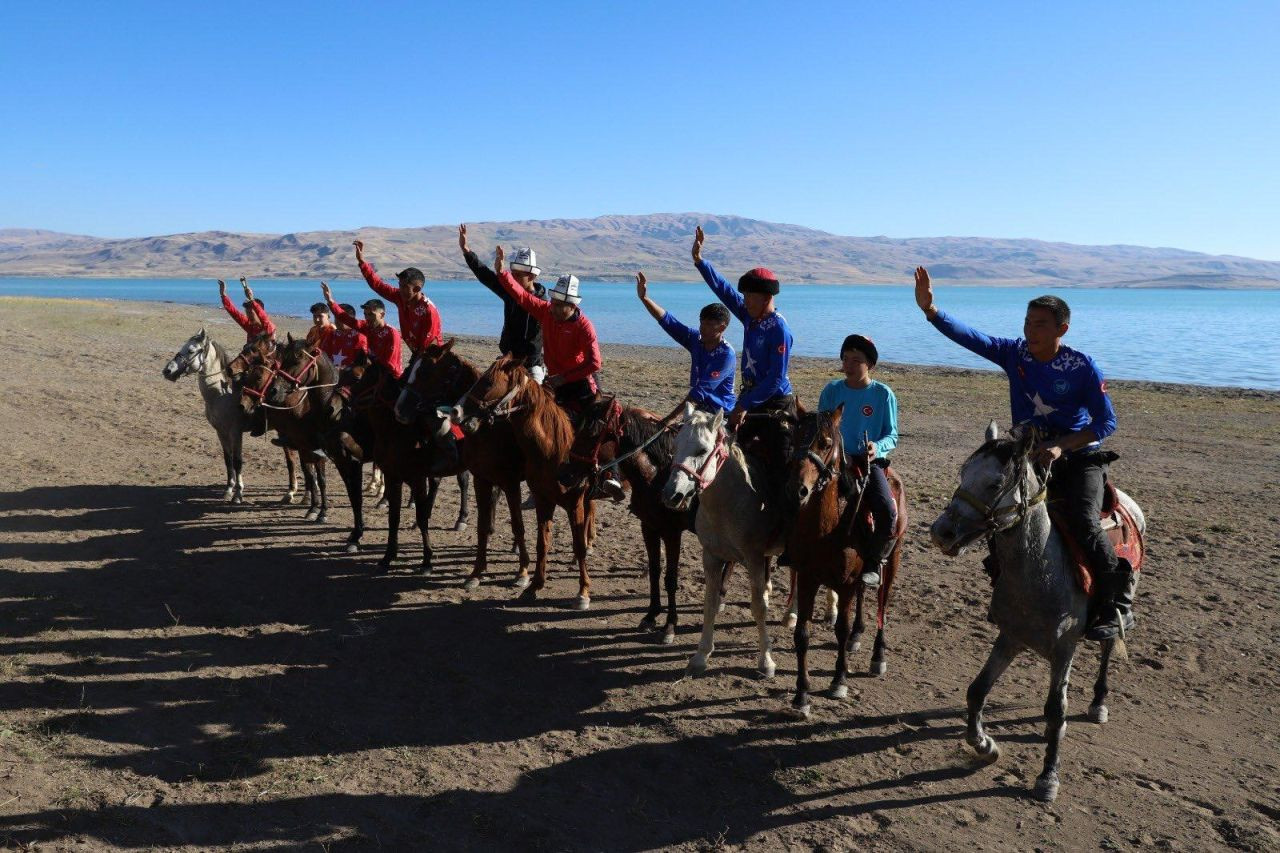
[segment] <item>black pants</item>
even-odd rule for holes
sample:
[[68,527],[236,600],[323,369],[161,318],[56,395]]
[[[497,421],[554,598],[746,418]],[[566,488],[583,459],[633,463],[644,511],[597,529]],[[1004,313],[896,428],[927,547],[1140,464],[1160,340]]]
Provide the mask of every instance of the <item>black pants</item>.
[[1096,572],[1111,572],[1116,570],[1117,559],[1107,534],[1102,530],[1099,518],[1107,478],[1109,455],[1100,452],[1065,455],[1053,464],[1048,496],[1055,501],[1072,535],[1080,546],[1091,568]]
[[781,490],[794,444],[794,430],[797,420],[796,402],[793,395],[779,395],[766,401],[754,409],[749,410],[737,432],[737,442],[744,448],[748,448],[754,443],[765,464],[771,492],[775,494]]
[[597,393],[589,379],[582,379],[564,383],[554,390],[556,402],[568,413],[576,433],[579,426],[582,414],[590,403],[596,399]]

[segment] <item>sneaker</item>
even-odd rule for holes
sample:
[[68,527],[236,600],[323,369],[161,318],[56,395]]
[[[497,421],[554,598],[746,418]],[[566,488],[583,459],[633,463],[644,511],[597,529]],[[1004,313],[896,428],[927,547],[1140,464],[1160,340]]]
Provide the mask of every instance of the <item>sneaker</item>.
[[869,590],[878,589],[881,582],[880,573],[873,571],[867,571],[862,573],[861,580],[865,588]]
[[626,495],[621,482],[615,477],[609,477],[599,482],[598,490],[601,495],[610,499],[615,502],[619,502],[623,500]]

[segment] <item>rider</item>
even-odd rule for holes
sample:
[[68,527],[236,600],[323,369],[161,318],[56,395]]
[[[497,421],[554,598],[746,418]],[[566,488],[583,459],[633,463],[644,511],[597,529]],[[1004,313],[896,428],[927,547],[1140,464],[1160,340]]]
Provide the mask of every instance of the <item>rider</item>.
[[[503,301],[503,324],[499,342],[501,354],[524,358],[526,367],[536,382],[541,383],[546,375],[542,349],[543,336],[541,324],[499,286],[497,274],[480,260],[477,254],[468,248],[466,227],[459,224],[459,245],[469,268],[480,282]],[[546,288],[535,280],[541,271],[537,266],[535,253],[529,247],[516,248],[509,265],[513,277],[524,290],[545,301]]]
[[[830,412],[843,405],[841,427],[844,446],[850,452],[865,453],[868,467],[866,484],[864,488],[865,504],[872,514],[875,531],[864,545],[862,582],[867,589],[876,589],[880,584],[884,569],[894,545],[893,534],[897,521],[897,509],[885,472],[889,464],[888,455],[898,444],[896,396],[889,386],[870,377],[878,361],[878,350],[871,338],[851,333],[842,343],[840,357],[845,378],[833,380],[822,389],[818,408],[820,412]],[[855,526],[858,520],[854,517],[850,523]]]
[[733,410],[736,400],[734,391],[735,351],[723,337],[731,318],[728,310],[720,303],[711,303],[702,308],[699,317],[700,324],[697,330],[685,325],[647,295],[647,279],[642,271],[636,274],[636,292],[646,309],[666,333],[691,354],[690,388],[685,400],[710,413]]
[[[308,345],[319,350],[329,356],[336,368],[340,369],[349,364],[358,352],[368,350],[367,339],[358,329],[334,325],[328,302],[330,295],[326,283],[322,281],[321,286],[326,300],[312,305],[310,310],[313,318],[313,326],[309,329],[306,340]],[[353,306],[344,303],[338,306],[345,313],[354,316],[355,310]]]
[[1050,491],[1055,499],[1060,499],[1065,520],[1099,581],[1098,606],[1085,636],[1089,640],[1109,640],[1133,628],[1132,603],[1135,579],[1129,562],[1118,559],[1099,519],[1109,464],[1115,455],[1101,450],[1101,442],[1116,430],[1116,418],[1101,371],[1092,358],[1061,343],[1069,328],[1070,312],[1066,303],[1056,296],[1039,296],[1028,303],[1022,339],[993,338],[968,326],[935,307],[928,270],[918,266],[915,275],[915,298],[928,320],[947,337],[1003,368],[1009,380],[1012,416],[1015,423],[1031,422],[1045,437],[1034,447],[1035,460],[1046,468],[1053,465]]
[[769,269],[757,267],[740,276],[736,292],[701,255],[704,231],[698,225],[692,249],[694,264],[710,288],[744,327],[742,366],[742,390],[728,418],[728,427],[737,430],[737,442],[744,447],[753,439],[758,439],[771,483],[769,492],[774,493],[780,488],[791,449],[792,434],[796,418],[796,403],[788,376],[788,367],[793,337],[784,317],[775,310],[774,298],[781,289],[777,278]]
[[227,295],[225,281],[218,280],[219,291],[223,307],[232,318],[246,333],[247,341],[251,341],[256,337],[265,333],[274,336],[276,328],[266,311],[261,299],[255,298],[246,278],[242,276],[240,280],[246,299],[243,304],[245,311],[243,312],[236,308]]
[[361,306],[365,316],[364,320],[357,319],[353,312],[349,312],[333,302],[331,291],[326,283],[322,283],[322,291],[329,306],[339,324],[361,332],[367,340],[370,356],[385,367],[398,379],[401,374],[401,337],[395,328],[385,322],[385,305],[380,299],[370,299]]
[[439,312],[423,292],[425,277],[419,268],[409,267],[397,274],[398,287],[393,287],[384,281],[363,257],[363,241],[357,240],[353,242],[360,271],[368,284],[380,297],[397,306],[400,324],[400,336],[412,354],[416,354],[429,345],[441,341],[441,321]]

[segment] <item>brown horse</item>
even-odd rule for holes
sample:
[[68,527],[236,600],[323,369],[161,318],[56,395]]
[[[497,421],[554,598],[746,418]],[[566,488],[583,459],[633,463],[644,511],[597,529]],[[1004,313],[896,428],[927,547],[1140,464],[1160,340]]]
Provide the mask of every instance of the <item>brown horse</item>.
[[[475,590],[487,568],[488,542],[494,527],[496,486],[506,497],[520,567],[513,583],[519,590],[528,586],[530,561],[521,509],[520,488],[524,471],[524,461],[510,421],[501,420],[469,436],[461,444],[462,461],[473,478],[478,513],[476,554],[473,571],[465,582],[465,589]],[[422,440],[431,440],[442,427],[439,411],[462,399],[481,377],[481,371],[453,351],[454,339],[442,345],[431,344],[418,354],[406,375],[395,408],[397,421],[417,426]]]
[[[425,574],[432,570],[433,551],[430,543],[429,525],[440,482],[440,476],[430,476],[434,455],[432,441],[423,439],[416,426],[403,425],[396,418],[394,408],[400,393],[399,380],[385,367],[360,351],[347,370],[350,382],[350,408],[356,415],[367,419],[373,433],[372,458],[384,474],[388,513],[388,534],[386,550],[378,565],[387,571],[397,556],[402,484],[408,483],[413,500],[416,524],[422,538],[423,554],[419,571]],[[455,530],[465,529],[468,513],[470,479],[460,462],[455,470],[442,473],[457,476],[461,494],[459,515],[454,525]]]
[[[861,505],[857,494],[842,496],[841,479],[847,462],[840,428],[844,406],[840,406],[833,412],[803,414],[799,425],[794,453],[788,467],[784,495],[793,515],[787,539],[798,595],[798,617],[794,633],[797,662],[797,689],[792,705],[797,713],[807,717],[810,711],[807,654],[809,642],[808,628],[819,586],[825,586],[837,593],[836,625],[837,663],[830,696],[841,700],[847,696],[847,653],[853,644],[850,629],[850,610],[856,598],[859,624],[864,590],[861,580],[862,559],[849,540],[850,520]],[[887,563],[879,594],[878,627],[871,667],[873,675],[885,672],[883,621],[884,609],[902,557],[899,543]],[[901,494],[901,482],[895,482],[897,494]]]
[[587,568],[588,532],[591,522],[592,507],[584,487],[565,488],[557,481],[559,468],[567,459],[574,437],[570,418],[556,402],[552,393],[533,380],[519,359],[504,355],[495,361],[479,378],[465,395],[455,416],[469,437],[484,427],[508,419],[514,429],[515,440],[524,458],[524,474],[534,498],[538,530],[535,577],[523,595],[532,598],[545,586],[554,510],[558,506],[563,507],[568,515],[572,532],[574,558],[578,562],[580,586],[576,605],[579,610],[590,607],[590,581]]
[[[227,363],[225,370],[225,376],[234,395],[238,393],[241,378],[250,367],[259,364],[274,363],[276,343],[271,334],[264,333],[249,341],[234,358]],[[293,504],[297,497],[300,462],[297,450],[286,445],[283,449],[288,479],[288,489],[285,495],[281,498],[280,503]],[[236,406],[237,414],[243,422],[242,431],[249,431],[253,426],[250,418],[244,417],[238,404]],[[303,468],[304,477],[307,471]]]
[[658,617],[662,611],[660,592],[662,548],[666,556],[665,586],[667,601],[667,615],[662,640],[663,644],[674,643],[678,620],[676,598],[679,582],[679,564],[682,533],[694,530],[695,511],[672,511],[661,501],[661,492],[669,477],[672,463],[673,442],[670,430],[655,414],[639,408],[623,407],[611,396],[596,401],[585,411],[567,462],[561,467],[560,482],[567,486],[580,487],[593,485],[604,471],[614,467],[630,485],[629,511],[639,520],[648,560],[651,604],[640,624],[641,630],[656,630]]

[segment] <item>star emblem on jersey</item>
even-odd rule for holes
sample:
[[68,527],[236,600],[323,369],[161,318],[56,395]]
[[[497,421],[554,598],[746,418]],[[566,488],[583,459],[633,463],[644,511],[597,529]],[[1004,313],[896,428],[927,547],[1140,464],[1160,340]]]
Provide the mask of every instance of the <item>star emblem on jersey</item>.
[[1033,405],[1035,416],[1046,416],[1055,413],[1057,409],[1043,401],[1038,391],[1034,395],[1028,394],[1026,395]]
[[751,350],[746,350],[744,353],[743,369],[744,373],[752,374],[753,376],[755,369],[755,363],[750,351]]

